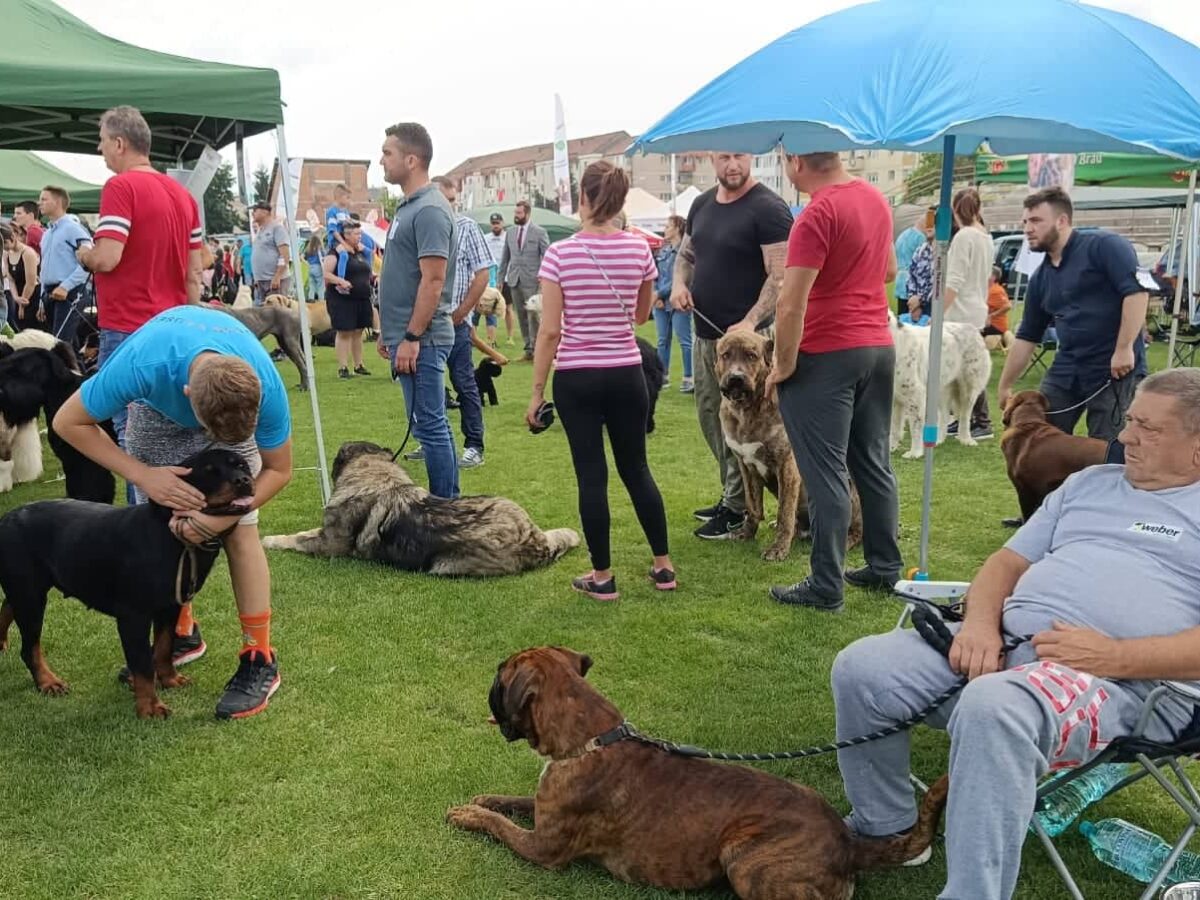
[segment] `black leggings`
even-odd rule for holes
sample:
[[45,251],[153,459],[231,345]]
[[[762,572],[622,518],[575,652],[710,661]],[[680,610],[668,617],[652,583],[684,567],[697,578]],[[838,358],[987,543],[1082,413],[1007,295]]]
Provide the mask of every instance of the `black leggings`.
[[662,498],[648,466],[646,455],[646,427],[648,412],[648,393],[641,365],[632,365],[618,368],[572,369],[556,372],[553,381],[553,397],[568,439],[578,484],[580,517],[594,570],[605,570],[611,567],[610,544],[610,517],[607,492],[608,472],[603,436],[606,425],[618,473],[626,487],[653,554],[659,557],[668,553],[667,525]]

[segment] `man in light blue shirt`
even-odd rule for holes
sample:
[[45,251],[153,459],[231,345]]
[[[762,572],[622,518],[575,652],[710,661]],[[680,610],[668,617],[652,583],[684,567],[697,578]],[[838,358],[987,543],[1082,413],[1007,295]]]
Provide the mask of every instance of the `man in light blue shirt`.
[[50,221],[42,237],[40,276],[40,300],[50,332],[69,344],[73,344],[80,319],[80,310],[88,274],[76,257],[76,252],[81,246],[92,244],[92,237],[74,215],[68,215],[70,200],[68,192],[61,187],[47,186],[40,193],[38,211]]

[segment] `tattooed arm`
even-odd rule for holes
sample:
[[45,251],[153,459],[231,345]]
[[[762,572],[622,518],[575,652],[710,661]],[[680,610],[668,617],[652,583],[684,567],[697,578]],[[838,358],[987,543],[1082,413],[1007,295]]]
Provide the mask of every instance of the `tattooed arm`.
[[690,236],[685,234],[678,249],[674,266],[673,279],[670,301],[675,310],[686,311],[693,308],[693,300],[690,290],[695,264],[695,257]]
[[756,303],[747,313],[742,321],[732,326],[729,330],[745,329],[754,330],[774,315],[783,281],[787,256],[787,240],[773,244],[763,245],[762,249],[767,275]]

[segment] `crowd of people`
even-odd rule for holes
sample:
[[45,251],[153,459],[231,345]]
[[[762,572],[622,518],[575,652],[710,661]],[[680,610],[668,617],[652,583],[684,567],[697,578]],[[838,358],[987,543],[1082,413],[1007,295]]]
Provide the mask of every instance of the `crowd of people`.
[[[699,430],[715,461],[712,505],[695,511],[701,540],[737,539],[746,513],[745,489],[721,428],[718,342],[727,332],[774,329],[769,380],[807,493],[812,540],[807,578],[769,591],[780,604],[829,612],[843,607],[845,585],[890,590],[902,573],[897,482],[887,446],[895,362],[886,285],[896,280],[897,312],[919,321],[941,302],[946,317],[1008,343],[1010,301],[1000,285],[977,192],[957,192],[944,294],[935,296],[931,215],[893,241],[891,208],[879,190],[845,171],[837,153],[787,154],[787,177],[812,199],[799,218],[751,173],[748,154],[714,153],[717,186],[696,199],[686,218],[671,218],[659,257],[618,221],[630,186],[625,170],[603,161],[586,166],[579,181],[580,232],[553,245],[522,201],[509,228],[494,214],[487,232],[456,211],[457,183],[430,175],[434,141],[417,122],[387,127],[380,156],[386,181],[402,190],[376,275],[371,248],[341,191],[327,215],[325,237],[303,247],[309,278],[324,285],[341,377],[366,374],[361,335],[378,323],[377,351],[397,383],[433,496],[459,497],[459,471],[484,462],[483,413],[471,363],[475,324],[485,320],[493,343],[500,316],[476,309],[488,288],[501,290],[516,318],[533,382],[525,421],[538,432],[555,409],[568,439],[591,570],[572,580],[572,588],[597,601],[616,600],[605,438],[649,547],[648,579],[657,590],[672,591],[682,582],[669,546],[667,514],[646,453],[648,395],[636,329],[654,316],[662,364],[669,370],[673,337],[683,349],[681,391],[694,394]],[[1056,326],[1059,351],[1041,383],[1056,426],[1069,433],[1086,412],[1089,434],[1125,445],[1125,467],[1097,467],[1074,476],[979,570],[948,664],[910,631],[863,639],[842,651],[832,673],[840,738],[901,722],[964,674],[972,684],[931,721],[952,733],[946,898],[1011,897],[1036,778],[1057,765],[1082,762],[1132,719],[1153,678],[1198,679],[1194,595],[1200,580],[1200,380],[1195,369],[1147,375],[1142,329],[1147,300],[1129,241],[1108,232],[1075,231],[1068,193],[1047,187],[1025,199],[1024,228],[1032,248],[1043,252],[995,397],[1002,408],[1049,324]],[[243,635],[237,670],[217,705],[217,716],[236,719],[263,711],[281,682],[271,635],[271,580],[257,529],[258,512],[291,478],[291,426],[283,383],[260,343],[235,320],[202,306],[205,252],[196,203],[183,187],[150,166],[151,129],[137,110],[118,106],[101,118],[99,149],[114,176],[105,186],[94,234],[70,215],[67,193],[48,186],[36,206],[46,228],[25,217],[2,226],[8,321],[18,327],[67,328],[85,281],[94,280],[100,335],[100,370],[61,408],[52,425],[66,441],[128,481],[138,502],[152,500],[174,510],[170,526],[184,542],[223,536]],[[916,821],[905,733],[839,754],[856,833],[883,837],[905,831]],[[252,287],[257,298],[294,291],[287,231],[264,202],[253,207],[254,241],[208,249],[225,277]],[[209,516],[174,462],[213,442],[244,455],[257,477],[253,504],[242,516]],[[172,649],[177,665],[197,659],[207,649],[190,606],[184,606]],[[854,488],[862,501],[864,567],[844,568]],[[447,410],[447,377],[462,402],[463,454],[459,457]],[[986,393],[964,427],[980,438],[991,432]],[[1153,724],[1165,735],[1185,726],[1192,713],[1179,707]],[[1085,684],[1064,704],[1039,684],[1054,683]],[[1004,635],[1034,635],[1006,661]],[[1134,595],[1151,598],[1131,616],[1126,603]],[[96,426],[111,417],[116,443]]]

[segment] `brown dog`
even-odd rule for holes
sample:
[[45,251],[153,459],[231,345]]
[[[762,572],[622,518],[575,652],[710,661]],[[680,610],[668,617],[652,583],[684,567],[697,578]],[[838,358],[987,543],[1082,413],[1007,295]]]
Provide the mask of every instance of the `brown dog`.
[[[852,895],[856,871],[901,864],[926,850],[945,802],[948,780],[943,777],[925,797],[917,825],[901,838],[866,840],[855,837],[832,807],[817,792],[758,770],[678,757],[631,739],[608,741],[624,721],[621,711],[585,681],[591,658],[565,648],[541,647],[517,653],[500,665],[488,699],[494,719],[509,742],[523,738],[547,761],[535,797],[477,796],[470,805],[451,808],[446,818],[456,827],[490,834],[524,859],[555,870],[581,858],[594,860],[620,879],[675,890],[699,889],[726,880],[742,900],[844,900]],[[507,817],[513,814],[534,817],[534,828],[528,831]]]
[[[746,516],[740,537],[753,540],[764,517],[764,490],[769,491],[779,499],[775,541],[763,554],[763,559],[775,561],[787,559],[798,526],[802,537],[806,537],[810,526],[805,492],[774,393],[768,396],[765,387],[772,360],[773,342],[765,336],[744,329],[727,333],[717,344],[716,372],[722,396],[720,415],[725,442],[737,458],[746,492]],[[854,548],[862,539],[861,510],[857,491],[852,488],[852,517],[847,547]]]
[[1069,475],[1086,467],[1105,463],[1109,445],[1101,439],[1065,434],[1047,421],[1048,401],[1041,392],[1029,390],[1017,393],[1009,401],[1003,413],[1003,423],[1006,427],[1001,439],[1001,448],[1006,460],[1008,475],[1017,493],[1023,517],[1027,521],[1041,505],[1045,497],[1060,485]]

